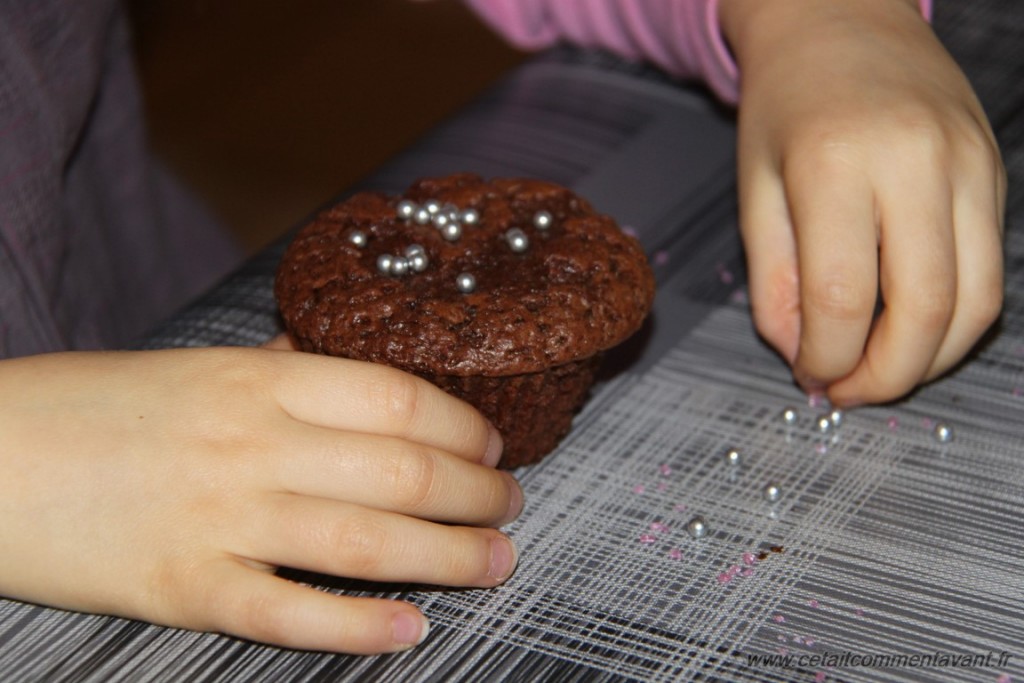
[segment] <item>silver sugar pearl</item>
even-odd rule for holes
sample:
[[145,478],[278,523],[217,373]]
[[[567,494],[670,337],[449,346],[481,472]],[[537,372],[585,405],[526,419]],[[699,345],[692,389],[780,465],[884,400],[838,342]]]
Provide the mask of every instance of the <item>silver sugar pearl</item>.
[[401,200],[396,207],[396,212],[398,217],[405,220],[411,219],[415,216],[418,206],[410,200]]
[[780,415],[783,422],[787,425],[791,426],[795,425],[798,419],[798,414],[795,408],[787,407],[783,409]]
[[480,219],[480,214],[478,210],[474,208],[465,208],[459,215],[459,221],[464,224],[469,225],[475,225],[479,223]]
[[699,539],[705,537],[709,530],[706,520],[700,516],[696,516],[689,520],[686,526],[687,533],[694,539]]
[[952,427],[943,423],[939,423],[934,426],[933,434],[934,438],[940,443],[949,443],[953,441],[955,437],[954,431]]
[[529,240],[525,232],[518,228],[511,228],[505,234],[505,238],[512,251],[516,253],[523,253],[529,248]]
[[403,250],[403,254],[408,258],[410,258],[416,254],[421,254],[425,253],[425,249],[422,245],[414,243],[409,245]]
[[451,203],[445,203],[441,208],[441,213],[448,216],[452,220],[457,222],[459,221],[460,213],[458,207]]
[[456,285],[459,291],[463,293],[472,293],[476,288],[476,279],[471,273],[465,272],[460,274],[456,278]]
[[379,272],[386,275],[390,275],[394,260],[394,256],[390,254],[381,254],[377,259],[377,268]]
[[832,423],[833,427],[838,428],[841,426],[844,417],[844,413],[841,409],[835,408],[830,411],[829,416]]
[[455,223],[449,215],[445,213],[436,213],[432,215],[431,221],[436,228],[441,229],[450,224],[454,224]]
[[546,230],[551,227],[553,220],[552,214],[546,211],[538,211],[533,218],[533,223],[535,227],[541,230]]
[[815,419],[814,426],[816,431],[820,434],[827,434],[831,432],[834,426],[830,414],[820,414]]
[[419,252],[407,257],[411,271],[419,273],[425,271],[429,264],[429,260],[425,252]]
[[781,490],[775,483],[770,483],[764,487],[762,494],[765,500],[771,503],[777,502],[781,497]]
[[462,236],[462,228],[460,224],[452,222],[450,222],[440,228],[441,236],[448,241],[456,241]]
[[432,216],[438,214],[441,210],[442,206],[441,202],[435,199],[429,199],[422,205]]
[[410,264],[408,259],[404,257],[395,257],[392,262],[390,272],[393,276],[403,276],[409,273],[410,269]]
[[349,235],[349,239],[350,243],[359,248],[365,247],[368,241],[367,233],[357,230],[353,230]]
[[425,225],[431,222],[432,214],[424,207],[418,207],[413,215],[413,219],[416,224]]
[[731,466],[739,466],[742,462],[742,453],[737,449],[733,448],[726,451],[724,458],[727,464]]

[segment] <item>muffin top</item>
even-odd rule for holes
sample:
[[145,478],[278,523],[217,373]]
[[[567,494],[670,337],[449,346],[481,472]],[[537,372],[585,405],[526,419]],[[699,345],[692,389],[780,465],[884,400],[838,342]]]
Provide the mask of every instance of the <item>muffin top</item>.
[[533,372],[591,356],[622,341],[638,329],[652,304],[655,281],[639,243],[569,190],[554,184],[532,179],[483,179],[471,173],[418,181],[401,197],[362,192],[322,212],[299,232],[287,250],[278,269],[275,291],[286,327],[305,350],[392,365],[418,374],[502,376]]

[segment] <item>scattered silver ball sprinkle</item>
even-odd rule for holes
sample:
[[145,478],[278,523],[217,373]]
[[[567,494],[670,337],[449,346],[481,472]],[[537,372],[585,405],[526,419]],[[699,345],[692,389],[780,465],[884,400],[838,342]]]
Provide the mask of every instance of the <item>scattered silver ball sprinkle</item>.
[[463,293],[472,293],[476,288],[476,279],[471,273],[465,272],[460,274],[456,278],[456,285],[459,291]]
[[431,222],[432,214],[424,207],[418,207],[414,213],[413,220],[416,224],[425,225]]
[[441,210],[442,206],[441,202],[435,199],[429,199],[422,205],[432,216],[438,214]]
[[480,218],[480,214],[478,210],[474,208],[465,208],[459,215],[459,222],[460,222],[466,225],[475,225],[479,223]]
[[368,241],[367,233],[357,230],[353,230],[349,235],[349,239],[350,243],[359,248],[365,247]]
[[820,434],[827,434],[831,432],[834,426],[830,414],[820,414],[815,419],[814,426],[816,431]]
[[394,260],[394,256],[390,254],[381,254],[377,259],[377,268],[379,272],[386,275],[390,275]]
[[544,211],[538,211],[533,218],[533,223],[535,227],[541,230],[546,230],[551,227],[553,220],[551,213]]
[[699,539],[705,537],[709,531],[706,520],[700,516],[696,516],[689,520],[686,526],[687,533],[694,539]]
[[440,210],[441,213],[447,216],[452,220],[458,222],[460,217],[460,212],[457,206],[453,204],[449,203],[445,203]]
[[525,232],[518,228],[511,228],[505,234],[505,238],[512,251],[516,253],[523,253],[529,248],[529,240]]
[[397,204],[396,211],[399,218],[406,220],[412,219],[415,215],[418,207],[415,203],[410,200],[402,200]]
[[390,274],[399,277],[403,276],[409,273],[410,269],[410,264],[407,258],[403,257],[397,257],[393,259],[390,270]]
[[737,449],[733,448],[726,451],[724,458],[727,464],[731,466],[739,466],[742,462],[742,453]]
[[770,483],[764,487],[762,494],[765,500],[771,503],[777,502],[781,497],[781,490],[775,483]]
[[425,250],[423,246],[419,244],[414,243],[409,245],[403,250],[403,253],[408,259],[417,254],[424,254]]
[[425,252],[419,252],[407,257],[411,270],[418,273],[425,271],[429,264],[429,260]]
[[462,236],[462,228],[460,224],[452,222],[449,222],[439,229],[443,238],[448,241],[456,241]]
[[791,426],[795,425],[798,419],[798,412],[792,407],[786,407],[781,411],[780,417],[785,424]]
[[949,443],[953,441],[955,437],[954,431],[952,427],[943,423],[939,423],[935,425],[933,432],[934,438],[941,443]]
[[454,224],[455,223],[448,214],[439,212],[432,215],[431,221],[436,228],[441,229],[450,224]]
[[838,428],[841,426],[844,417],[844,413],[841,409],[835,408],[829,412],[829,417],[832,423],[833,427]]

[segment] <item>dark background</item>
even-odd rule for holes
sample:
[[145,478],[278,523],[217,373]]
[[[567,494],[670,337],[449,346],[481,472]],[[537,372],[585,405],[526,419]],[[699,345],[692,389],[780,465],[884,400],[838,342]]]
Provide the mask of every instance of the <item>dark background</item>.
[[129,0],[154,150],[192,187],[250,251],[272,240],[330,197],[352,184],[466,102],[524,57],[497,37],[457,0],[292,0]]

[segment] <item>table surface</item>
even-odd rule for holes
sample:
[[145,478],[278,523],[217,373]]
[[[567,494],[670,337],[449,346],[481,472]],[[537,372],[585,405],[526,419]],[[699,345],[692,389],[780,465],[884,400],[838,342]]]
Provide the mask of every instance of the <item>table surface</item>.
[[[130,681],[297,680],[465,681],[504,680],[671,681],[694,678],[734,680],[969,681],[1024,680],[1024,421],[1024,242],[1018,228],[1024,201],[1015,182],[1011,187],[1007,241],[1007,303],[999,329],[961,369],[897,405],[850,410],[840,427],[824,437],[812,427],[825,406],[813,406],[794,388],[786,367],[755,337],[746,305],[743,268],[735,224],[733,124],[709,100],[654,73],[598,54],[562,50],[524,66],[356,189],[400,190],[417,177],[459,171],[542,177],[571,186],[637,233],[653,261],[660,288],[652,320],[638,340],[613,355],[612,368],[559,450],[538,466],[517,471],[528,501],[522,517],[507,528],[521,550],[521,564],[515,576],[498,589],[457,591],[369,584],[295,573],[293,578],[336,591],[392,595],[416,602],[433,621],[431,636],[418,650],[394,656],[354,657],[282,650],[223,637],[0,600],[0,677],[4,680]],[[1013,182],[1024,167],[1018,66],[993,74],[992,59],[1017,65],[1022,28],[1007,28],[1011,2],[947,5],[935,25],[975,82],[997,129]],[[271,279],[282,245],[273,246],[156,333],[147,347],[257,344],[278,331]],[[683,529],[695,514],[708,520],[709,536],[693,541]],[[780,501],[769,505],[760,492],[771,481],[783,491]],[[946,444],[933,437],[936,424],[949,425],[956,437]],[[743,465],[731,468],[722,457],[732,447],[744,453]],[[789,660],[751,662],[756,655],[778,655]],[[797,421],[790,426],[779,416],[789,406]]]

